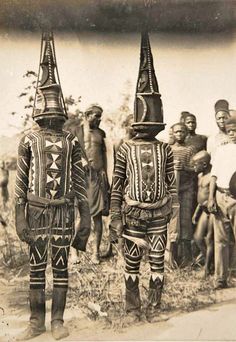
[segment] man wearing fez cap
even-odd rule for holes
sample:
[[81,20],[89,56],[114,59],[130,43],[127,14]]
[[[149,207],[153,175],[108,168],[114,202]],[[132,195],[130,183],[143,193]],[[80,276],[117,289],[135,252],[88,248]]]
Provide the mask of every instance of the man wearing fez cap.
[[84,131],[84,148],[88,161],[87,170],[88,186],[87,190],[90,209],[90,213],[94,223],[94,226],[96,242],[95,251],[93,255],[93,262],[97,264],[100,262],[100,247],[103,230],[103,225],[102,216],[109,216],[110,188],[107,173],[107,158],[105,141],[106,135],[104,131],[99,127],[103,111],[102,107],[97,104],[92,104],[85,112],[85,119],[83,127]]
[[228,102],[223,99],[221,99],[216,102],[214,107],[215,109],[215,117],[216,123],[219,129],[218,133],[213,135],[208,138],[207,143],[207,152],[211,154],[211,158],[213,155],[218,146],[220,146],[228,143],[229,142],[229,138],[227,134],[226,135],[225,124],[225,120],[229,118],[230,117],[229,106]]
[[[215,267],[216,289],[219,289],[227,287],[227,283],[229,264],[229,253],[230,233],[232,232],[236,240],[236,200],[233,193],[230,192],[230,182],[236,170],[236,117],[235,115],[225,120],[225,130],[230,142],[217,148],[212,162],[212,166],[210,186],[210,191],[208,203],[208,211],[214,214],[215,253]],[[232,190],[232,183],[231,185],[231,192]]]
[[53,283],[51,317],[51,329],[53,337],[57,340],[67,337],[70,333],[64,325],[63,317],[66,304],[68,285],[68,260],[71,242],[74,234],[74,202],[77,201],[80,215],[80,226],[72,243],[73,248],[85,251],[91,225],[86,189],[85,174],[81,159],[81,149],[78,139],[70,133],[65,132],[62,128],[67,117],[58,76],[55,72],[56,64],[52,33],[42,34],[42,53],[40,61],[39,85],[36,90],[36,104],[33,111],[33,119],[39,125],[38,129],[31,132],[22,138],[19,145],[15,191],[16,203],[16,228],[19,238],[29,245],[30,263],[30,287],[29,298],[31,314],[29,324],[25,331],[17,336],[17,340],[23,341],[31,339],[45,332],[45,317],[46,313],[45,296],[46,281],[45,276],[48,260],[48,253],[50,249],[53,277]]

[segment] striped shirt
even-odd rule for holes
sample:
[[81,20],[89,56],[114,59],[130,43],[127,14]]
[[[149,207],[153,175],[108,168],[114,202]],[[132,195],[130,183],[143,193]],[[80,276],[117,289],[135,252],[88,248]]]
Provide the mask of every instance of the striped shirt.
[[203,135],[196,134],[192,135],[189,134],[185,139],[185,145],[187,146],[191,146],[193,149],[194,154],[202,150],[206,150],[207,141],[207,137]]
[[[171,148],[173,152],[174,159],[175,161],[179,161],[185,166],[189,168],[191,167],[190,163],[191,159],[194,154],[194,151],[192,146],[180,145],[176,143],[177,144],[171,145]],[[179,170],[180,178],[179,190],[186,189],[193,184],[194,177],[196,177],[196,173],[194,171],[186,170],[181,170],[180,172]]]
[[121,208],[121,203],[125,194],[132,200],[147,203],[154,203],[166,196],[168,193],[176,197],[176,188],[173,164],[173,155],[170,146],[167,144],[156,140],[151,142],[140,140],[130,140],[121,144],[116,156],[116,162],[113,175],[113,182],[111,198],[111,210]]

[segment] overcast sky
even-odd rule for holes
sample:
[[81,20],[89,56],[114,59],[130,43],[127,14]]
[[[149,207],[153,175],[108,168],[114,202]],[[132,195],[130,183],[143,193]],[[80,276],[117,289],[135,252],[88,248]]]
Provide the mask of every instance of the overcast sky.
[[[64,96],[72,95],[76,97],[81,96],[82,100],[80,107],[83,111],[91,102],[98,102],[103,106],[105,115],[117,112],[123,100],[122,94],[128,90],[131,95],[129,106],[132,110],[139,65],[140,31],[144,24],[147,11],[144,7],[144,1],[132,0],[59,0],[55,1],[45,0],[1,0],[0,13],[0,75],[1,79],[0,88],[1,99],[0,110],[1,119],[0,134],[11,135],[19,131],[25,100],[17,98],[29,81],[21,76],[28,70],[38,71],[40,43],[40,27],[49,23],[54,27],[57,61]],[[235,38],[236,10],[236,1],[210,0],[203,1],[191,0],[155,0],[149,16],[150,37],[156,73],[163,102],[165,120],[169,126],[177,120],[181,111],[188,110],[198,116],[198,131],[207,134],[216,130],[213,108],[216,100],[226,98],[229,102],[231,108],[236,108],[235,90],[236,86],[236,42]],[[131,88],[127,89],[127,80]],[[14,117],[9,114],[16,111]]]
[[[198,119],[198,132],[209,134],[215,131],[214,113],[213,109],[215,101],[221,98],[226,98],[229,102],[231,108],[236,108],[236,42],[234,34],[223,35],[219,34],[202,35],[158,33],[151,33],[150,38],[156,73],[163,102],[165,120],[169,126],[178,120],[179,114],[182,110],[187,110],[197,115]],[[90,103],[97,102],[102,105],[106,114],[117,112],[122,102],[122,94],[126,89],[126,82],[130,81],[130,108],[133,108],[134,93],[137,79],[139,63],[140,37],[139,33],[125,34],[90,33],[67,34],[55,33],[55,41],[58,66],[62,87],[65,96],[71,95],[75,97],[82,96],[80,107],[83,111]],[[37,70],[39,61],[40,34],[21,33],[9,34],[2,32],[0,36],[0,60],[1,66],[0,73],[1,81],[0,86],[1,100],[0,113],[2,120],[0,128],[0,134],[11,135],[17,131],[14,126],[21,127],[20,114],[23,113],[24,100],[17,97],[29,81],[22,77],[27,70]],[[18,112],[14,117],[9,114],[13,111]]]

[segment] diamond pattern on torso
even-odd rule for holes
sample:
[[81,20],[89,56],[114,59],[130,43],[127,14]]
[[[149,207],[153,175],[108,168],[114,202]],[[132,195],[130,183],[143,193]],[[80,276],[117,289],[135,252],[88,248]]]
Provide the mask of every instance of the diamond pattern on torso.
[[46,152],[46,167],[47,169],[60,170],[62,169],[62,156],[63,155],[54,153]]
[[45,150],[53,152],[57,152],[62,151],[62,142],[60,137],[56,137],[50,136],[49,138],[49,136],[45,138]]
[[155,178],[155,173],[154,162],[153,151],[152,146],[148,145],[150,146],[141,146],[140,149],[141,172],[142,176],[142,193],[143,201],[148,202],[152,202],[154,198],[154,192],[153,185]]
[[61,137],[53,136],[47,136],[45,139],[45,147],[46,169],[46,192],[49,196],[49,197],[53,198],[57,197],[57,193],[60,189],[61,174],[62,168],[62,142]]

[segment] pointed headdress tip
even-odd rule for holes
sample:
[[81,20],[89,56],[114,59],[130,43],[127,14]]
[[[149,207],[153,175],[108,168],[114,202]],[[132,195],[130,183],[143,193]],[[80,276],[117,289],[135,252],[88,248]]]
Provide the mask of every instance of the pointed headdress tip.
[[46,41],[52,41],[54,39],[53,35],[53,31],[49,30],[46,30],[42,32],[42,39]]
[[39,69],[37,86],[35,98],[35,103],[32,116],[35,121],[38,121],[44,118],[60,118],[65,121],[66,121],[68,117],[65,106],[58,73],[56,60],[55,55],[54,39],[52,31],[42,32],[41,46],[40,61]]
[[148,32],[145,29],[141,34],[141,43],[140,60],[140,64],[137,83],[136,89],[134,109],[134,123],[131,125],[134,127],[142,126],[146,125],[148,127],[155,126],[160,128],[160,131],[164,129],[165,125],[163,121],[163,109],[162,102],[154,67],[153,63],[153,59],[151,49]]

